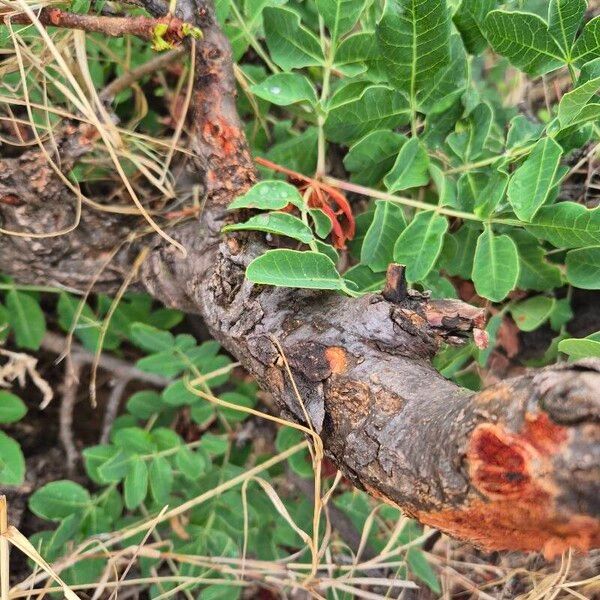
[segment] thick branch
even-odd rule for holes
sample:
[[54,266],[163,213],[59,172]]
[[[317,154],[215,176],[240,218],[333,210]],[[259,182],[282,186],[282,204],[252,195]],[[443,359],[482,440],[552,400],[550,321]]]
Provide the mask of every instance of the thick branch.
[[[256,177],[234,105],[234,85],[228,44],[216,26],[211,7],[199,1],[194,7],[183,2],[181,18],[195,21],[207,34],[198,48],[194,109],[196,162],[194,174],[208,198],[201,225],[191,220],[171,232],[188,250],[187,258],[158,239],[143,267],[138,284],[168,305],[202,315],[214,336],[272,393],[286,416],[302,422],[304,415],[281,354],[282,349],[313,426],[323,438],[328,453],[357,486],[400,507],[423,522],[487,547],[499,549],[544,550],[549,556],[571,545],[582,550],[600,546],[599,494],[600,466],[600,362],[592,361],[534,371],[475,394],[442,378],[429,363],[443,337],[452,338],[478,325],[478,315],[458,305],[431,303],[427,298],[404,293],[402,282],[391,282],[385,296],[371,295],[355,300],[338,295],[254,286],[243,277],[246,264],[266,249],[262,241],[246,234],[220,238],[226,203],[249,187]],[[0,237],[0,264],[21,280],[83,288],[102,262],[101,257],[128,229],[130,222],[115,216],[109,225],[87,210],[77,231],[44,245],[8,236]],[[31,232],[39,230],[68,217],[69,207],[50,174],[40,198],[27,190],[31,184],[18,168],[35,164],[39,173],[43,166],[33,153],[5,163],[0,180],[0,198],[9,194],[19,202],[0,203],[3,221]],[[115,289],[131,261],[131,249],[118,253],[100,282],[103,289]]]

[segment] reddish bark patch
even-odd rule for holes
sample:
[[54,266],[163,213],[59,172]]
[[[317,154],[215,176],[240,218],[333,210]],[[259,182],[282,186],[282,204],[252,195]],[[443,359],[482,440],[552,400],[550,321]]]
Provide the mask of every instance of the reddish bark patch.
[[467,455],[471,480],[476,489],[490,498],[550,499],[554,489],[549,484],[552,467],[550,459],[562,446],[567,440],[567,434],[564,428],[553,423],[545,412],[533,415],[527,414],[522,432],[516,434],[508,431],[500,425],[485,423],[476,428],[472,435]]
[[517,502],[498,501],[492,502],[476,501],[463,509],[450,509],[432,513],[420,511],[415,515],[421,522],[437,528],[459,538],[466,539],[489,550],[540,551],[550,560],[570,548],[585,552],[600,545],[600,523],[592,517],[581,515],[561,515],[552,512],[549,506],[541,504],[536,506],[526,502]]
[[19,199],[16,195],[12,194],[8,194],[1,197],[0,198],[0,203],[12,206],[21,206],[25,203]]
[[523,430],[517,434],[507,430],[502,425],[486,423],[478,426],[472,434],[467,455],[472,486],[485,498],[472,499],[466,507],[431,513],[419,512],[418,519],[461,538],[467,538],[487,548],[530,551],[542,551],[550,559],[570,547],[585,551],[600,544],[600,521],[588,516],[564,513],[557,509],[555,500],[560,491],[552,476],[552,457],[564,448],[568,438],[566,429],[553,423],[546,413],[527,414]]
[[206,140],[210,143],[212,147],[217,147],[221,149],[224,157],[232,157],[236,155],[239,145],[241,135],[239,129],[228,124],[224,118],[219,118],[214,121],[207,120],[203,126],[203,134]]

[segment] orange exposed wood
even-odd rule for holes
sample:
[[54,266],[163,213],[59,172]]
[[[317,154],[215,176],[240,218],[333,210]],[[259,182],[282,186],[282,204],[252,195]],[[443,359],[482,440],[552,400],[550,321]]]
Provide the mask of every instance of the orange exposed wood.
[[467,455],[471,483],[481,497],[473,500],[465,508],[431,513],[419,512],[417,516],[422,521],[459,537],[470,539],[488,548],[532,551],[541,549],[549,559],[570,547],[585,551],[600,544],[600,522],[588,516],[563,514],[555,505],[559,492],[552,478],[552,457],[566,447],[568,440],[566,429],[553,423],[545,413],[528,414],[522,432],[514,433],[506,430],[502,425],[486,423],[479,425],[472,434]]
[[331,370],[332,374],[340,374],[345,372],[347,368],[347,358],[346,353],[343,348],[333,346],[325,349],[325,355],[329,363]]

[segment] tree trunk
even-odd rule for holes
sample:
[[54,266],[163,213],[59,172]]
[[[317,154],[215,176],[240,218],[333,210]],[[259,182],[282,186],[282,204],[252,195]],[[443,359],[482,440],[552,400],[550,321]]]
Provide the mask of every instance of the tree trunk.
[[[586,361],[533,371],[475,394],[440,377],[430,362],[442,339],[452,342],[481,325],[481,312],[458,301],[434,302],[419,294],[398,292],[352,299],[328,292],[310,292],[253,285],[243,278],[246,264],[266,250],[265,242],[255,234],[220,235],[228,203],[254,183],[256,175],[235,108],[235,89],[228,43],[215,22],[212,7],[201,0],[180,2],[178,16],[203,28],[204,39],[196,43],[196,67],[192,115],[195,157],[188,171],[193,180],[202,187],[206,200],[201,219],[183,221],[168,231],[187,250],[187,256],[157,236],[148,235],[124,242],[142,223],[138,217],[105,213],[84,206],[78,226],[64,235],[39,239],[34,236],[67,228],[77,216],[76,200],[38,149],[0,162],[0,214],[4,231],[21,232],[25,237],[4,233],[0,238],[1,269],[22,282],[65,286],[82,290],[94,283],[96,290],[116,291],[143,245],[151,247],[135,284],[167,305],[202,315],[212,333],[274,397],[285,416],[309,426],[299,396],[315,430],[321,435],[327,452],[356,486],[399,507],[422,522],[490,549],[543,550],[549,557],[571,546],[583,551],[600,546],[600,361]],[[67,124],[58,147],[64,172],[89,146],[89,131]],[[165,8],[154,0],[147,6],[157,17]]]

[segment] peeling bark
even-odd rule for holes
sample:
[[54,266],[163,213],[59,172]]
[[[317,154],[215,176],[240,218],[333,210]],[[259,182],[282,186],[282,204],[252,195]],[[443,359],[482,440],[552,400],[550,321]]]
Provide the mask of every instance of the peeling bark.
[[[246,265],[265,250],[265,242],[253,234],[220,235],[229,201],[249,188],[256,176],[237,114],[229,45],[215,24],[211,6],[197,0],[196,4],[184,3],[179,17],[202,27],[206,38],[198,44],[193,118],[195,129],[193,174],[208,199],[200,221],[188,221],[169,231],[187,250],[187,258],[158,238],[139,241],[153,245],[136,283],[165,304],[202,315],[213,335],[272,393],[284,415],[302,423],[306,420],[278,348],[284,352],[311,423],[323,438],[326,450],[356,486],[399,507],[421,521],[491,549],[542,550],[550,557],[570,546],[583,551],[600,545],[600,361],[588,361],[533,371],[478,393],[462,389],[440,376],[430,362],[442,340],[459,343],[464,335],[481,331],[481,314],[463,303],[430,301],[426,296],[405,291],[397,271],[384,294],[352,299],[326,292],[310,292],[252,285],[243,277]],[[133,227],[132,218],[84,210],[80,226],[66,236],[40,241],[3,235],[0,239],[1,268],[22,281],[85,288],[115,246]],[[0,213],[5,228],[38,233],[72,220],[73,200],[35,150],[16,159],[3,159],[0,177]],[[101,290],[115,290],[136,253],[135,247],[123,247],[97,281]],[[38,188],[22,170],[32,164],[46,183]],[[75,134],[60,148],[65,155],[78,146]]]

